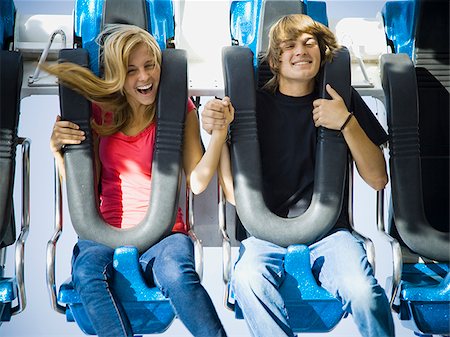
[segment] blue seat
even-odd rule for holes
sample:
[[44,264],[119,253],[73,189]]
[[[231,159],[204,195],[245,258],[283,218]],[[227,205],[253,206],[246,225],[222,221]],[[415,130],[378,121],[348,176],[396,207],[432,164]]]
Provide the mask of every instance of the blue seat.
[[99,63],[99,47],[95,40],[102,29],[102,26],[106,23],[132,23],[152,33],[159,45],[161,49],[174,46],[174,37],[175,33],[174,22],[174,13],[172,0],[149,0],[120,2],[116,1],[107,2],[107,6],[104,6],[106,0],[76,0],[74,6],[74,44],[87,50],[90,56],[90,68],[95,74],[100,74]]
[[[230,96],[236,110],[235,119],[231,131],[231,150],[233,166],[233,172],[239,171],[239,177],[235,176],[235,196],[242,192],[241,203],[244,199],[248,203],[242,206],[237,202],[238,223],[242,219],[242,224],[248,229],[250,218],[256,218],[255,213],[263,213],[266,218],[255,221],[271,222],[273,215],[257,202],[252,203],[260,197],[255,194],[261,192],[258,179],[248,178],[256,176],[255,167],[259,167],[259,157],[247,158],[259,152],[258,146],[250,148],[249,144],[257,139],[256,122],[254,118],[254,99],[255,84],[260,88],[271,76],[268,66],[260,63],[260,57],[268,46],[267,35],[270,26],[283,15],[294,13],[311,13],[313,8],[316,12],[315,19],[327,24],[325,5],[318,2],[316,7],[311,6],[312,2],[290,1],[257,1],[233,1],[231,7],[230,24],[233,44],[247,47],[227,47],[223,53],[225,85],[226,94]],[[332,330],[346,314],[342,308],[342,303],[332,295],[318,285],[312,274],[308,246],[301,244],[291,244],[285,258],[286,279],[280,289],[289,313],[291,328],[296,332],[326,332]],[[350,86],[350,60],[348,52],[345,48],[334,61],[335,67],[326,66],[324,81],[333,84],[345,98]],[[348,182],[352,181],[352,165],[344,151],[341,159],[336,167],[341,167],[343,180],[348,173]],[[229,309],[234,310],[237,318],[243,318],[239,304],[235,302],[229,284],[226,288],[226,303]],[[370,240],[364,238],[370,262],[373,263],[373,246]],[[224,265],[224,280],[228,283],[231,268]],[[331,137],[341,153],[340,140],[333,138],[332,134],[323,137]],[[253,166],[248,171],[241,161],[242,157]],[[219,224],[222,228],[225,221],[220,219],[225,211],[219,209]],[[332,192],[338,194],[338,200],[344,193],[341,183],[341,190]],[[228,246],[228,237],[224,236],[224,248]],[[280,229],[284,224],[282,219],[277,219]],[[225,260],[229,261],[229,253],[225,252]],[[247,215],[245,209],[251,210],[251,214]],[[354,232],[354,235],[361,237],[358,233]],[[260,13],[264,13],[264,17],[260,17]],[[334,211],[341,210],[337,206]],[[348,193],[352,193],[351,187]]]
[[[387,232],[400,243],[402,253],[397,249],[393,256],[398,262],[394,267],[391,302],[394,311],[398,312],[402,324],[419,334],[431,334],[450,335],[450,285],[449,266],[450,254],[449,221],[449,100],[450,85],[448,1],[425,0],[421,1],[405,1],[404,9],[412,15],[406,15],[397,4],[387,2],[384,10],[386,33],[394,43],[396,54],[383,55],[381,60],[382,70],[382,82],[386,97],[387,119],[390,136],[390,165],[392,202]],[[433,25],[433,31],[427,29]]]
[[[24,281],[24,248],[29,226],[29,158],[30,140],[18,137],[17,133],[18,129],[20,105],[20,96],[23,73],[23,61],[21,53],[6,50],[12,40],[15,9],[12,1],[1,0],[0,5],[1,18],[0,23],[0,70],[0,173],[0,324],[10,320],[12,315],[16,315],[24,310],[26,306],[26,297]],[[22,153],[23,159],[22,164],[22,225],[20,234],[16,238],[16,223],[15,219],[13,195],[16,160],[16,145],[22,145]],[[16,270],[10,278],[6,276],[5,258],[6,250],[15,244],[16,254]]]
[[[105,24],[124,23],[137,25],[145,29],[151,28],[163,50],[163,64],[159,89],[157,114],[158,126],[156,140],[157,145],[170,127],[171,139],[165,141],[166,146],[155,153],[153,165],[154,169],[152,181],[159,179],[164,191],[152,185],[152,193],[161,195],[150,200],[150,209],[155,209],[154,215],[146,218],[154,218],[166,213],[171,218],[178,208],[179,180],[180,159],[181,151],[172,151],[181,146],[187,89],[187,59],[183,50],[165,49],[173,40],[173,12],[169,17],[166,9],[172,6],[171,2],[166,0],[153,1],[145,0],[118,1],[76,0],[75,32],[77,44],[87,47],[60,51],[60,59],[86,66],[90,65],[95,71],[101,72],[98,46],[94,46],[94,37],[98,35]],[[134,333],[139,334],[149,334],[165,332],[175,318],[175,313],[169,301],[157,287],[146,285],[138,259],[138,249],[143,250],[142,244],[138,247],[113,244],[115,251],[113,261],[115,272],[113,287],[129,319]],[[82,210],[81,218],[84,223],[87,217],[93,223],[101,221],[96,207],[94,191],[81,195],[76,188],[80,181],[93,186],[92,161],[91,147],[83,144],[65,148],[65,158],[68,200],[72,223],[76,230],[81,217],[77,210]],[[85,334],[95,334],[92,324],[70,279],[61,286],[57,296],[55,281],[55,260],[56,244],[62,229],[61,208],[62,210],[61,187],[58,171],[55,175],[56,194],[55,203],[56,217],[55,232],[47,247],[49,258],[47,265],[47,280],[52,306],[56,312],[65,313],[67,321],[76,322]],[[86,142],[90,142],[90,105],[88,101],[68,88],[60,86],[61,109],[62,117],[81,125],[88,136]],[[172,200],[152,206],[152,200]],[[170,219],[163,218],[159,223],[170,223]],[[88,171],[87,177],[81,177],[77,174]],[[82,160],[77,159],[81,152]],[[186,78],[180,76],[184,71]],[[168,172],[174,173],[166,178]],[[122,232],[121,237],[127,236]],[[172,109],[166,109],[170,105]]]
[[230,5],[230,32],[233,45],[247,46],[252,50],[254,57],[254,63],[255,69],[258,65],[258,59],[263,51],[267,49],[268,39],[267,41],[268,30],[272,24],[276,22],[282,15],[298,13],[307,14],[316,20],[328,26],[328,20],[326,10],[326,2],[310,0],[306,1],[296,0],[281,1],[273,0],[267,0],[263,1],[257,0],[233,0]]
[[[138,263],[138,252],[136,248],[123,246],[115,250],[113,264],[115,271],[115,277],[112,286],[118,299],[121,303],[129,318],[134,332],[142,334],[149,333],[162,333],[169,327],[175,317],[175,314],[167,297],[166,299],[159,289],[155,287],[148,287],[142,275],[140,266]],[[73,287],[73,283],[69,280],[61,285],[58,297],[58,302],[67,306],[66,315],[67,321],[76,321],[82,331],[87,334],[95,335],[95,332],[87,315],[77,292]]]

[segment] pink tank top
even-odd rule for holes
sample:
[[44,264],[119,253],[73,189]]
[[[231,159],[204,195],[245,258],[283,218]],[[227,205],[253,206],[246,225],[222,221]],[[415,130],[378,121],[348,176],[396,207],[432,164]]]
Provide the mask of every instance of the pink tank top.
[[[100,192],[100,211],[106,222],[115,227],[122,228],[129,228],[139,223],[144,217],[147,211],[151,189],[153,150],[156,134],[156,123],[153,122],[145,129],[135,136],[128,136],[120,131],[110,136],[102,136],[99,140],[99,158],[101,163]],[[172,231],[187,233],[187,229],[184,223],[181,209],[179,208],[174,226]],[[93,103],[93,117],[97,123],[102,123],[101,108]],[[189,98],[187,112],[191,111],[196,108]],[[112,114],[107,113],[105,120]]]

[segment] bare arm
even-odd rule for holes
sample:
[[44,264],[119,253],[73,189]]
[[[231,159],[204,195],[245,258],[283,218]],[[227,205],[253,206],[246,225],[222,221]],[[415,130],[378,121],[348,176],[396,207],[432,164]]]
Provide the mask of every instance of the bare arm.
[[207,148],[203,155],[200,140],[200,134],[199,125],[196,112],[192,111],[187,115],[184,139],[183,158],[183,164],[188,183],[193,193],[198,194],[204,191],[207,187],[218,166],[222,148],[226,140],[228,127],[229,123],[234,119],[234,110],[230,109],[227,102],[217,102],[211,103],[211,101],[204,106],[210,108],[219,109],[224,110],[225,118],[222,122],[222,126],[213,132]]
[[[229,203],[235,204],[233,180],[231,166],[229,149],[227,143],[224,143],[221,150],[218,171],[219,180],[224,192],[226,198]],[[221,130],[225,117],[224,112],[216,108],[212,105],[207,104],[202,112],[202,128],[209,133],[213,133],[216,130]],[[230,101],[230,109],[232,109],[234,116],[234,109]],[[229,102],[229,97],[223,98]],[[216,102],[220,102],[220,100],[215,100]]]
[[[380,148],[371,141],[359,124],[355,117],[351,117],[343,129],[342,133],[349,148],[359,173],[365,182],[370,186],[376,190],[380,190],[384,188],[388,181],[385,162],[383,154]],[[313,117],[316,127],[323,126],[330,129],[340,130],[347,119],[350,113],[347,109],[342,99],[334,89],[327,85],[327,90],[331,97],[331,100],[323,99],[318,99],[314,101]]]

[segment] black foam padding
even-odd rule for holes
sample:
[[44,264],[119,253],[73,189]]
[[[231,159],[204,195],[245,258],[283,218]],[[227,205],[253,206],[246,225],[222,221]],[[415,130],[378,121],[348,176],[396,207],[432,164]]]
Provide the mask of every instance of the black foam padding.
[[[334,226],[341,211],[344,190],[347,165],[347,146],[344,139],[337,131],[319,128],[316,161],[314,192],[310,206],[304,214],[294,218],[282,218],[272,213],[265,204],[262,194],[262,182],[261,163],[258,140],[256,114],[255,82],[252,61],[252,51],[246,47],[224,47],[222,56],[225,87],[225,94],[229,96],[235,108],[235,119],[231,127],[231,153],[237,213],[247,231],[252,235],[261,239],[286,247],[292,244],[310,244],[324,235]],[[322,97],[326,97],[325,84],[329,83],[341,95],[348,106],[351,92],[350,81],[350,59],[348,50],[342,49],[336,56],[333,62],[325,65],[323,73]]]
[[[450,261],[449,238],[448,232],[439,231],[431,226],[425,214],[424,206],[422,178],[423,173],[420,156],[419,133],[419,118],[416,74],[413,63],[406,54],[382,54],[381,63],[382,86],[385,94],[390,143],[390,169],[393,211],[396,229],[402,240],[412,251],[430,259],[446,262]],[[448,213],[448,203],[445,207]]]
[[109,24],[128,24],[137,26],[145,30],[149,30],[148,27],[148,16],[146,4],[146,0],[104,0],[103,9],[102,22],[102,26]]
[[14,230],[15,230],[14,215],[12,210],[13,200],[13,188],[15,169],[16,148],[18,139],[17,134],[20,110],[20,96],[23,74],[23,61],[21,53],[1,50],[0,53],[0,248],[13,243],[15,239]]
[[[182,147],[187,101],[187,56],[185,51],[181,50],[170,49],[163,51],[161,75],[157,101],[157,130],[152,171],[151,192],[147,214],[141,222],[132,228],[120,229],[111,226],[104,221],[98,211],[94,180],[94,168],[91,132],[89,128],[90,111],[88,102],[83,98],[69,89],[61,86],[60,90],[62,117],[76,122],[85,131],[87,136],[85,141],[78,145],[66,146],[64,155],[66,172],[66,181],[69,208],[72,224],[80,238],[93,240],[114,248],[124,245],[132,245],[137,247],[141,253],[170,233],[175,221],[180,186]],[[87,51],[62,51],[61,58],[68,61],[88,65]]]

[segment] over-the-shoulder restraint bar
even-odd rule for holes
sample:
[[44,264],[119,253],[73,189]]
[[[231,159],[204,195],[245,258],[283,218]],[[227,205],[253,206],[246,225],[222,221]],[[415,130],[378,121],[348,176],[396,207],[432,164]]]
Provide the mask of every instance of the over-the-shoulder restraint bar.
[[[70,120],[79,125],[86,134],[86,140],[78,145],[66,146],[64,155],[66,172],[68,201],[72,224],[80,238],[93,240],[114,248],[124,245],[132,245],[137,247],[140,252],[144,251],[170,233],[175,221],[179,193],[181,170],[182,143],[187,101],[187,56],[184,50],[167,49],[163,51],[161,77],[157,102],[157,131],[152,170],[151,194],[149,198],[149,207],[144,219],[134,227],[127,229],[118,229],[107,224],[100,215],[98,211],[94,180],[94,167],[92,147],[92,136],[90,128],[90,103],[85,99],[70,89],[60,85],[60,93],[62,116],[64,120]],[[61,51],[60,59],[84,65],[88,65],[88,53],[82,49]]]
[[[0,50],[0,153],[0,245],[7,245],[13,243],[15,239],[14,235],[10,235],[10,232],[15,230],[15,224],[11,222],[12,216],[12,200],[15,165],[16,148],[18,140],[17,133],[20,110],[20,96],[23,74],[23,61],[21,53]],[[4,242],[4,238],[7,241],[14,240],[11,242]]]
[[[244,226],[251,235],[274,243],[286,247],[292,244],[310,244],[325,234],[334,226],[341,211],[347,164],[347,146],[343,138],[339,136],[339,131],[329,130],[322,127],[318,129],[318,140],[316,152],[316,165],[314,185],[314,192],[310,206],[303,215],[293,218],[282,218],[272,213],[265,204],[262,194],[262,183],[261,164],[257,131],[255,106],[256,106],[254,73],[252,63],[252,54],[249,48],[233,46],[223,48],[223,68],[225,80],[225,92],[231,99],[236,111],[235,118],[231,128],[231,135],[232,139],[231,152],[237,212]],[[350,84],[350,59],[348,51],[344,48],[334,57],[333,62],[325,65],[323,71],[323,79],[321,83],[321,96],[329,98],[324,86],[328,83],[342,96],[348,108],[350,100],[351,89]]]
[[423,201],[422,178],[419,143],[418,122],[419,115],[418,110],[417,81],[413,63],[406,54],[386,54],[381,56],[381,66],[382,84],[385,94],[390,140],[390,167],[392,198],[395,220],[395,225],[401,238],[410,249],[417,253],[430,259],[445,262],[450,261],[450,238],[448,232],[441,232],[432,227],[426,218]]

